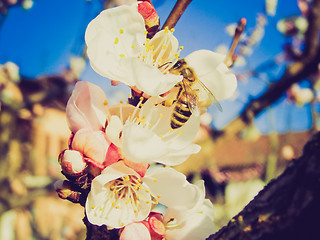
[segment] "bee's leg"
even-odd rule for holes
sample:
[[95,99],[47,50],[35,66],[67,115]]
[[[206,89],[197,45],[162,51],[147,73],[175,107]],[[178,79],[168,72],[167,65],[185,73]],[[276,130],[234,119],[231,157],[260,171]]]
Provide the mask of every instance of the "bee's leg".
[[174,99],[169,99],[165,100],[155,105],[159,105],[160,104],[166,107],[170,107],[177,101]]

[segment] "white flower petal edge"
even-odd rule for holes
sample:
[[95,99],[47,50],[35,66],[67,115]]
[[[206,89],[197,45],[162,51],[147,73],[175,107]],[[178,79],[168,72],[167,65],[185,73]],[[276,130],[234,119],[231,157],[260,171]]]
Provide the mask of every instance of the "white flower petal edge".
[[90,192],[87,199],[85,208],[88,219],[90,223],[101,226],[102,225],[106,225],[113,228],[120,228],[133,222],[144,220],[150,212],[151,208],[151,196],[146,185],[141,183],[140,176],[132,169],[126,166],[122,161],[115,163],[104,169],[100,175],[93,179]]
[[202,204],[200,208],[190,214],[181,225],[171,227],[169,223],[166,229],[166,239],[169,240],[201,240],[205,239],[216,231],[215,230],[213,219],[214,212],[213,210],[213,206],[210,200],[205,199]]
[[199,181],[193,186],[197,187],[198,191],[200,192],[198,201],[196,203],[193,208],[187,208],[182,205],[174,208],[170,207],[167,210],[165,214],[166,230],[166,239],[171,240],[202,240],[207,238],[211,234],[215,232],[214,225],[214,215],[213,206],[210,200],[205,199],[204,181]]
[[91,83],[87,82],[77,82],[71,96],[68,101],[66,108],[66,112],[67,120],[70,130],[75,133],[82,128],[90,128],[94,130],[101,130],[105,123],[106,119],[106,115],[104,103],[108,100],[102,89],[95,85]]
[[[237,81],[235,76],[227,67],[224,63],[225,55],[224,55],[207,50],[198,50],[188,55],[185,59],[188,65],[192,67],[195,71],[199,79],[214,95],[218,100],[223,100],[231,97],[235,91],[237,86]],[[207,97],[202,93],[200,91],[199,96],[200,101],[205,99]],[[197,88],[195,84],[194,88]]]
[[178,209],[183,208],[184,210],[191,209],[199,205],[203,198],[203,192],[197,185],[191,184],[186,180],[186,176],[179,172],[171,168],[167,167],[159,167],[155,169],[149,169],[146,174],[143,178],[143,182],[147,184],[151,192],[155,196],[157,196],[157,200],[162,204],[168,207]]

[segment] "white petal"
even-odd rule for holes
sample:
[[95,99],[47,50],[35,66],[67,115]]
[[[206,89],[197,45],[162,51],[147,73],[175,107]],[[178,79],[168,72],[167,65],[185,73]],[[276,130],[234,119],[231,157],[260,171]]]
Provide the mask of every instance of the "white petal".
[[100,74],[113,80],[121,81],[130,85],[130,76],[125,68],[126,66],[122,63],[120,55],[127,57],[136,57],[141,50],[145,41],[145,24],[142,16],[138,12],[136,6],[121,6],[102,11],[95,19],[90,22],[87,28],[85,36],[87,47],[87,52],[92,68]]
[[178,82],[182,81],[182,76],[170,74],[163,74],[158,68],[143,62],[137,58],[127,58],[122,60],[126,63],[127,67],[130,71],[132,76],[134,80],[133,80],[138,89],[142,91],[151,96],[157,96],[162,94],[168,91],[174,87]]
[[170,147],[171,150],[176,149],[181,149],[186,147],[186,146],[191,144],[195,137],[198,132],[200,125],[200,115],[194,114],[192,114],[190,118],[188,120],[183,126],[179,128],[174,130],[173,134],[166,138],[165,139],[165,140]]
[[[236,89],[237,85],[237,81],[235,76],[227,67],[224,63],[225,56],[208,50],[200,50],[192,53],[188,55],[185,59],[189,66],[190,66],[195,70],[196,74],[199,79],[214,95],[218,100],[223,100],[231,97]],[[203,96],[200,96],[200,100],[206,97],[204,93]],[[195,84],[194,88],[197,89],[197,88],[202,89]]]
[[199,204],[198,202],[203,200],[201,189],[200,190],[198,186],[191,184],[186,180],[186,176],[179,172],[169,167],[160,168],[153,171],[147,172],[146,176],[143,178],[143,182],[148,186],[152,194],[157,197],[157,200],[162,204],[170,208],[177,208],[185,210],[190,209]]
[[104,125],[106,120],[106,116],[104,103],[107,99],[102,89],[95,85],[91,83],[87,82],[77,82],[71,96],[68,101],[66,109],[67,121],[70,129],[73,133],[77,132],[80,128],[91,128],[94,130],[100,130]]
[[142,125],[138,125],[133,123],[127,122],[123,128],[122,137],[122,144],[123,148],[122,148],[124,156],[131,161],[139,163],[140,162],[149,162],[159,158],[164,155],[167,151],[167,146],[163,142],[161,138],[147,128],[143,127]]
[[[207,237],[215,232],[214,224],[213,219],[213,206],[209,199],[205,199],[202,206],[197,211],[192,213],[185,219],[184,223],[174,228],[166,228],[166,239],[169,240],[202,240],[207,238]],[[173,217],[175,216],[170,216]]]
[[161,57],[163,61],[159,62],[160,66],[171,61],[175,56],[177,52],[179,44],[177,38],[173,36],[172,32],[167,30],[162,30],[158,32],[154,36],[149,43],[150,46],[154,46],[155,60],[154,58],[155,61],[157,57]]
[[112,115],[107,126],[106,130],[106,134],[109,140],[113,143],[118,147],[122,146],[121,145],[120,136],[120,134],[122,130],[123,126],[122,122],[118,116]]
[[195,144],[190,144],[192,145],[188,145],[183,149],[179,150],[171,151],[166,156],[161,158],[162,159],[157,160],[157,162],[162,163],[169,166],[175,166],[180,164],[187,160],[191,154],[195,154],[199,152],[201,148],[200,146]]

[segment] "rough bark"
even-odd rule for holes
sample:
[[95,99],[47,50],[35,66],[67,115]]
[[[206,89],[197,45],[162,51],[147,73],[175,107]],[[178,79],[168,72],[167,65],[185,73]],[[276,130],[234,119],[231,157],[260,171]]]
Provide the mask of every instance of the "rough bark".
[[304,239],[313,240],[320,239],[320,235],[319,231],[320,223],[319,219],[320,211],[320,133],[316,133],[305,146],[303,154],[300,158],[293,160],[284,172],[277,178],[271,181],[247,206],[224,227],[215,234],[209,237],[210,240],[269,240],[282,240],[286,239],[295,240],[300,240]]

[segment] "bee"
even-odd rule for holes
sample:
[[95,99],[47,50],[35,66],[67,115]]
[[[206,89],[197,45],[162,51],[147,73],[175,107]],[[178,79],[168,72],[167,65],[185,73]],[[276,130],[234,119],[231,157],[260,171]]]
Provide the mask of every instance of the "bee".
[[[222,107],[214,95],[198,78],[196,73],[192,67],[190,67],[184,59],[179,59],[173,66],[169,71],[170,73],[183,76],[183,80],[176,85],[179,89],[176,98],[174,101],[175,104],[173,112],[171,116],[171,122],[170,124],[172,129],[176,129],[181,127],[185,124],[192,114],[200,114],[199,107],[208,107],[212,103],[222,112]],[[199,92],[200,90],[207,94],[208,98],[208,102],[199,102]]]

